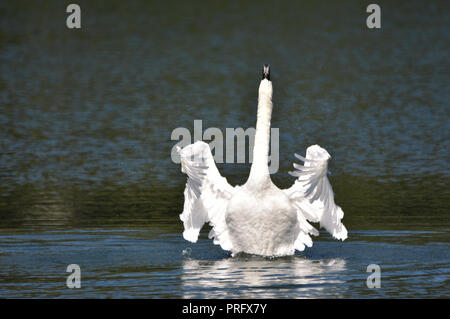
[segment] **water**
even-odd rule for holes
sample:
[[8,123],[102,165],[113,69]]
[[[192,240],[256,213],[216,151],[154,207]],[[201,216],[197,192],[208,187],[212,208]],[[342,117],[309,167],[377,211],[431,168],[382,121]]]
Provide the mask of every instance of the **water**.
[[[126,298],[135,297],[158,298],[334,298],[389,297],[448,297],[449,256],[442,255],[447,248],[448,231],[353,231],[348,242],[340,243],[321,241],[315,243],[314,248],[301,255],[274,259],[243,255],[232,258],[204,238],[195,245],[188,245],[180,239],[178,234],[155,235],[145,229],[135,230],[76,229],[69,231],[49,231],[42,233],[0,235],[2,255],[0,266],[2,270],[1,293],[3,297],[101,297]],[[65,269],[69,263],[77,263],[82,269],[82,289],[68,289],[65,285],[66,276]],[[382,266],[381,289],[368,289],[366,285],[368,263],[376,263]]]
[[[136,1],[77,1],[82,9],[82,30],[70,30],[65,27],[65,4],[54,0],[41,5],[28,1],[0,2],[0,297],[132,297],[163,298],[230,297],[234,298],[417,297],[449,297],[449,209],[450,115],[448,5],[445,1],[425,2],[377,2],[382,8],[382,30],[368,30],[365,26],[365,5],[354,1],[290,2],[209,2],[143,3]],[[280,128],[280,170],[272,178],[279,187],[288,187],[294,180],[288,175],[295,153],[303,153],[308,145],[318,143],[332,154],[330,179],[339,205],[345,210],[344,223],[350,231],[346,242],[334,242],[324,232],[305,253],[286,258],[268,259],[252,256],[231,257],[207,239],[207,226],[197,244],[191,244],[181,239],[182,225],[177,216],[182,211],[185,177],[170,159],[172,130],[181,126],[193,131],[194,119],[203,119],[203,128],[254,127],[257,89],[261,63],[271,63],[275,94],[272,126]],[[245,182],[249,164],[218,164],[219,168],[232,185]],[[79,263],[82,271],[82,288],[73,290],[66,288],[66,266]],[[381,265],[381,289],[368,289],[366,284],[368,264]]]

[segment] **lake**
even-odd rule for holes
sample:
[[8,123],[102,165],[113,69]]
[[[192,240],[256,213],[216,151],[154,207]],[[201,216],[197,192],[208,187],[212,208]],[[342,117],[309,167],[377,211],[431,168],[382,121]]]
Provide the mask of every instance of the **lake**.
[[[66,28],[66,4],[58,0],[41,3],[21,0],[0,3],[0,292],[1,298],[344,298],[450,298],[450,260],[450,66],[449,3],[445,1],[377,1],[381,8],[381,29],[367,29],[366,3],[354,1],[231,1],[225,2],[77,1],[81,8],[81,29]],[[279,169],[271,178],[281,188],[288,188],[295,180],[289,174],[296,153],[303,154],[309,145],[319,144],[331,154],[329,178],[338,204],[344,209],[349,238],[343,242],[334,241],[325,231],[315,238],[313,247],[288,258],[265,258],[248,255],[231,256],[206,238],[210,227],[205,225],[198,242],[193,245],[182,238],[183,189],[187,178],[170,156],[176,141],[171,139],[172,132],[180,126],[194,133],[194,120],[202,120],[203,128],[255,128],[258,87],[262,63],[271,63],[274,92],[272,127],[279,129]],[[217,166],[232,185],[245,183],[250,163],[224,163]],[[81,289],[68,289],[66,266],[77,263],[81,269]],[[380,265],[381,288],[367,288],[368,265]]]

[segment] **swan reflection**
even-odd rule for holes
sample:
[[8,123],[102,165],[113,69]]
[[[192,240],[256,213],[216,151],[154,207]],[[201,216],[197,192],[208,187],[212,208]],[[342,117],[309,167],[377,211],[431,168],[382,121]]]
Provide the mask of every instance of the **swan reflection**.
[[344,259],[337,259],[310,260],[302,256],[294,256],[272,259],[253,256],[239,256],[216,261],[205,261],[188,258],[183,261],[182,284],[185,298],[303,298],[326,297],[340,297],[344,289],[344,281],[341,275],[346,269]]

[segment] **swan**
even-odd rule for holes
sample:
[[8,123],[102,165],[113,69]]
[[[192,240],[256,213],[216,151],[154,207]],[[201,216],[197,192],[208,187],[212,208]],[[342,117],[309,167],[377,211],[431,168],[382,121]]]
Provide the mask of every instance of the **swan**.
[[289,189],[280,190],[271,180],[268,165],[268,160],[273,87],[270,77],[270,65],[263,64],[262,79],[259,86],[256,131],[253,152],[253,161],[248,179],[245,184],[233,187],[220,175],[208,144],[202,141],[198,141],[183,148],[177,147],[181,162],[181,171],[188,176],[184,192],[184,206],[180,218],[184,226],[183,236],[185,240],[195,243],[203,225],[208,222],[212,227],[208,237],[224,250],[231,251],[232,257],[241,252],[264,256],[280,256],[293,255],[295,250],[302,251],[307,247],[312,247],[311,235],[318,236],[320,232],[309,223],[318,223],[336,239],[344,241],[347,237],[347,230],[341,221],[344,215],[343,211],[334,201],[334,194],[327,177],[327,165],[331,155],[317,144],[307,148],[305,157],[295,154],[304,164],[293,163],[295,170],[288,173],[297,178]]

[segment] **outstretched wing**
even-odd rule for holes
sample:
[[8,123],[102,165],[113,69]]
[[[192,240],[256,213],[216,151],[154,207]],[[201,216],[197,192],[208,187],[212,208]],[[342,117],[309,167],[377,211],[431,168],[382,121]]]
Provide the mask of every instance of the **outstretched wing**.
[[204,223],[209,222],[213,227],[209,234],[209,238],[214,239],[214,244],[220,244],[224,250],[231,250],[232,244],[228,232],[225,220],[226,209],[229,201],[235,189],[229,185],[226,179],[221,176],[216,166],[208,144],[204,142],[199,141],[189,145],[182,149],[178,149],[181,159],[181,171],[187,174],[188,178],[184,193],[185,200],[184,205],[184,209],[180,217],[184,225],[183,237],[190,242],[196,242],[200,231]]
[[303,215],[303,217],[312,222],[319,222],[321,227],[324,227],[335,239],[344,240],[347,238],[347,230],[341,221],[344,215],[342,210],[334,201],[334,194],[327,177],[327,171],[328,159],[331,157],[326,150],[317,145],[313,145],[307,149],[305,158],[297,154],[294,155],[305,163],[302,165],[294,163],[295,171],[289,173],[297,178],[294,185],[285,191],[286,194],[291,200],[298,210],[298,215]]

